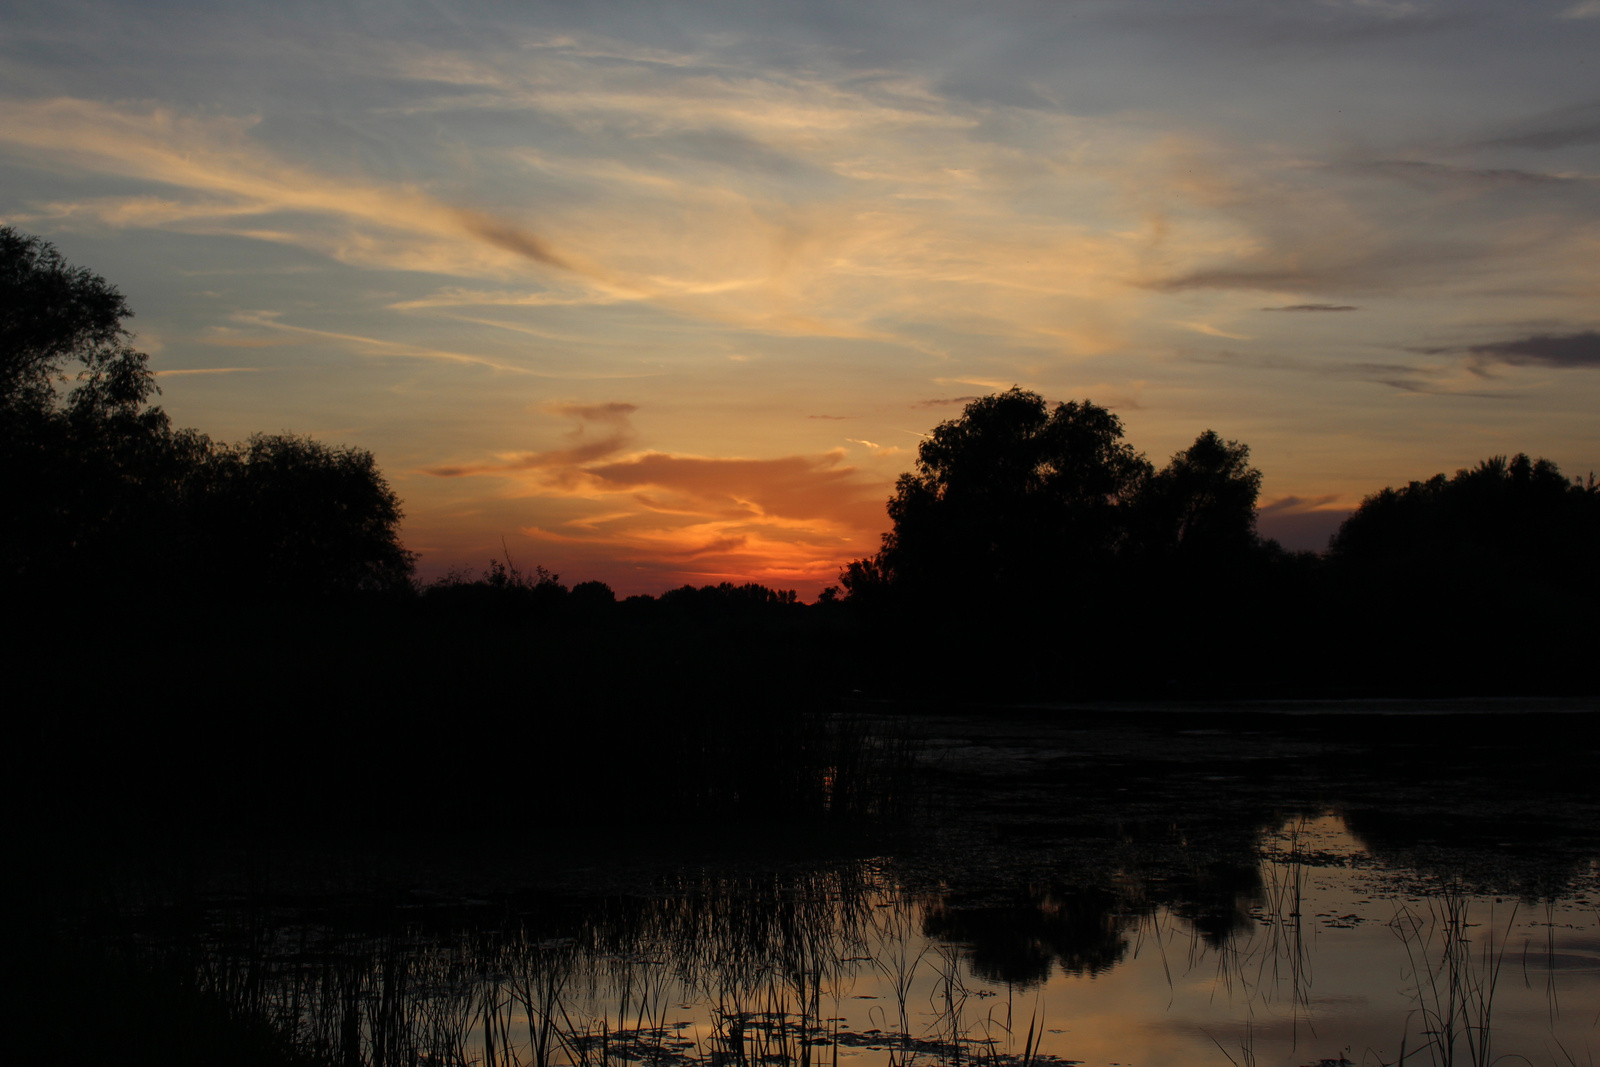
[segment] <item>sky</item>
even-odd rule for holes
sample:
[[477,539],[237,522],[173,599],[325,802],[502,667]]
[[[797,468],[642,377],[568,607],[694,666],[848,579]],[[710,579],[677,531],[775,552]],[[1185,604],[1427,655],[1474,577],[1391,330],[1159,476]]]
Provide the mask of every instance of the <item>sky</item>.
[[1600,0],[1457,3],[1427,0],[667,3],[25,3],[0,0],[0,221],[46,239],[123,290],[172,419],[222,440],[286,431],[371,451],[406,507],[403,535],[425,579],[500,557],[633,593],[730,580],[816,593],[888,529],[884,504],[924,434],[975,397],[1015,386],[1110,407],[1157,467],[1206,429],[1245,443],[1264,476],[1260,528],[1292,547],[1315,548],[1366,493],[1521,450],[1583,475],[1600,462]]

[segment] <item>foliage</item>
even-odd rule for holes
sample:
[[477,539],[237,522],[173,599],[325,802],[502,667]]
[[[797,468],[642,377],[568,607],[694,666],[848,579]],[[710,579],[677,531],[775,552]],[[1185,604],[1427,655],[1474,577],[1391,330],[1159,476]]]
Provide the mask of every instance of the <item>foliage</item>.
[[[466,568],[457,568],[421,590],[428,603],[457,611],[504,618],[530,615],[541,616],[559,609],[569,598],[569,591],[556,574],[538,565],[531,573],[522,570],[507,551],[505,562],[490,560],[485,569],[475,578]],[[601,583],[584,583],[586,586],[602,585],[608,595],[611,591]],[[595,594],[591,591],[584,594],[587,599]]]
[[920,447],[916,470],[901,476],[887,507],[893,526],[877,556],[847,565],[840,579],[856,603],[904,600],[1018,605],[1035,596],[1050,598],[1068,591],[1080,604],[1155,567],[1188,569],[1240,563],[1264,549],[1255,531],[1255,507],[1262,475],[1249,465],[1249,448],[1207,430],[1159,472],[1123,438],[1122,422],[1112,413],[1086,400],[1049,406],[1038,394],[1015,388],[968,404],[961,418],[940,424]]
[[1249,466],[1249,447],[1236,441],[1224,441],[1209,428],[1187,449],[1175,454],[1168,465],[1141,486],[1141,505],[1146,514],[1147,526],[1142,530],[1147,550],[1188,558],[1203,557],[1215,560],[1245,555],[1259,547],[1255,528],[1257,500],[1262,478],[1261,472]]
[[[408,587],[413,558],[399,543],[400,504],[368,453],[287,435],[259,435],[238,446],[219,445],[194,430],[174,429],[164,412],[148,403],[156,389],[145,355],[132,349],[123,321],[133,314],[120,293],[101,277],[71,265],[48,242],[0,227],[0,491],[9,506],[0,522],[0,584],[41,593],[60,590],[186,594],[316,595]],[[77,383],[64,399],[56,386],[70,379]]]
[[370,451],[332,447],[302,436],[257,434],[242,444],[212,448],[196,474],[193,507],[202,540],[217,556],[211,569],[275,594],[341,594],[406,588],[415,558],[399,542],[400,502],[378,469]]
[[664,592],[656,601],[659,611],[672,616],[707,619],[711,618],[732,619],[798,606],[798,595],[796,590],[775,590],[756,583],[733,584],[727,581],[716,585],[707,585],[697,588],[689,584]]
[[1015,388],[968,404],[962,417],[939,425],[919,448],[916,471],[902,475],[887,508],[893,525],[877,557],[848,567],[840,579],[853,596],[887,583],[946,597],[981,590],[1019,589],[1081,577],[1116,553],[1127,534],[1128,505],[1151,474],[1148,461],[1122,440],[1122,426],[1116,415],[1087,401],[1058,404],[1052,411],[1038,394]]
[[1329,546],[1332,559],[1345,571],[1366,571],[1385,580],[1445,575],[1480,580],[1499,575],[1557,585],[1593,583],[1593,561],[1600,544],[1600,493],[1593,482],[1568,481],[1553,462],[1520,454],[1509,459],[1498,455],[1446,478],[1443,474],[1372,494],[1342,525]]
[[0,402],[10,413],[20,409],[39,411],[52,407],[57,399],[56,384],[66,378],[65,365],[75,360],[83,365],[72,400],[76,406],[100,411],[137,409],[156,389],[146,365],[147,357],[127,346],[131,336],[121,323],[134,314],[116,288],[84,268],[73,268],[49,242],[0,226],[0,355]]

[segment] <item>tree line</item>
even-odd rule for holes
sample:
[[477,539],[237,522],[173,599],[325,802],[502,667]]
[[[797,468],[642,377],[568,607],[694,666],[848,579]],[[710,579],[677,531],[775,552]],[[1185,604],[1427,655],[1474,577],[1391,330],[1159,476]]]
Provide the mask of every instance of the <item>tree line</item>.
[[841,576],[847,602],[900,638],[900,658],[942,649],[936,684],[1036,694],[1242,696],[1556,692],[1592,692],[1596,681],[1585,665],[1600,631],[1594,607],[1600,583],[1600,487],[1593,476],[1568,480],[1553,462],[1517,454],[1372,494],[1345,520],[1323,553],[1287,551],[1255,529],[1262,474],[1250,464],[1248,446],[1206,430],[1159,469],[1125,440],[1119,418],[1088,400],[1049,405],[1036,393],[1015,388],[968,404],[961,417],[941,424],[921,445],[915,470],[901,476],[887,507],[893,525],[876,554],[848,565]]
[[1117,415],[1087,400],[1054,404],[1021,388],[977,399],[927,437],[887,503],[891,527],[877,553],[849,563],[814,605],[801,604],[794,591],[728,583],[619,599],[600,581],[567,586],[541,566],[525,573],[509,558],[420,587],[400,536],[401,504],[368,452],[278,433],[230,445],[175,426],[152,398],[160,391],[125,322],[134,314],[115,286],[66,260],[47,242],[3,226],[0,236],[0,579],[9,596],[37,601],[307,603],[355,597],[427,618],[531,626],[718,629],[723,641],[825,629],[846,643],[870,638],[873,653],[828,666],[840,687],[989,695],[1185,695],[1593,689],[1585,663],[1596,636],[1600,495],[1594,479],[1569,481],[1549,460],[1504,456],[1367,497],[1321,553],[1291,553],[1256,532],[1261,477],[1245,445],[1207,430],[1159,468],[1127,441]]

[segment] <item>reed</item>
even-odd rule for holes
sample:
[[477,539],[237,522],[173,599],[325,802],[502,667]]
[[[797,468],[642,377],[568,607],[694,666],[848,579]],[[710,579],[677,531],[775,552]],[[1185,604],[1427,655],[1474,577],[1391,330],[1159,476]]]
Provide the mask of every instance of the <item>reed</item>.
[[1437,1067],[1456,1067],[1457,1063],[1486,1067],[1495,1062],[1493,1051],[1493,1016],[1495,996],[1504,960],[1506,942],[1518,909],[1514,904],[1502,928],[1497,926],[1492,904],[1484,937],[1476,941],[1468,933],[1480,925],[1472,921],[1470,897],[1459,884],[1451,884],[1427,901],[1426,914],[1401,904],[1391,926],[1405,947],[1415,1007],[1408,1017],[1397,1067],[1407,1060],[1411,1019],[1420,1021],[1421,1047]]

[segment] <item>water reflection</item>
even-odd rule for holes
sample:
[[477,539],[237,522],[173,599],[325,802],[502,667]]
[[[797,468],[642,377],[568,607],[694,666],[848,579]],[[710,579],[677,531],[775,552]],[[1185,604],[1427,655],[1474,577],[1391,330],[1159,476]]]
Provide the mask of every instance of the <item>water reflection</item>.
[[739,1065],[1037,1063],[1484,1063],[1513,1054],[1533,1062],[1586,1063],[1599,1051],[1600,944],[1594,911],[1575,894],[1531,906],[1476,893],[1427,869],[1383,862],[1333,814],[1280,822],[1242,857],[1212,857],[1184,877],[1142,878],[1127,872],[1085,885],[1063,872],[1050,883],[1012,887],[920,882],[888,863],[841,863],[790,876],[684,876],[656,881],[646,891],[595,898],[524,894],[493,900],[218,902],[194,940],[142,938],[146,951],[189,953],[205,987],[338,1063],[375,1065]]

